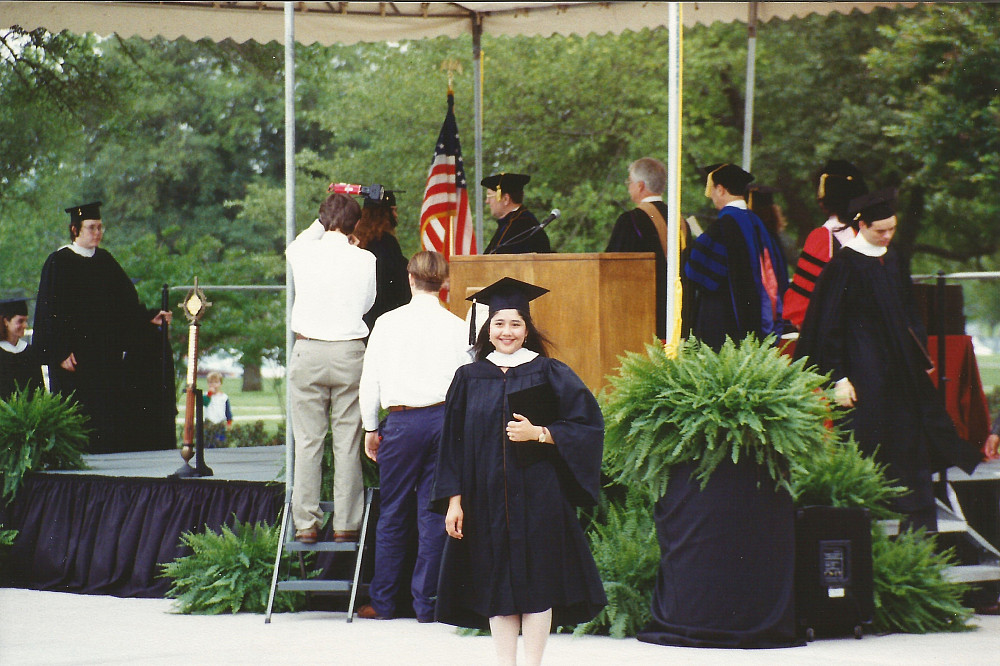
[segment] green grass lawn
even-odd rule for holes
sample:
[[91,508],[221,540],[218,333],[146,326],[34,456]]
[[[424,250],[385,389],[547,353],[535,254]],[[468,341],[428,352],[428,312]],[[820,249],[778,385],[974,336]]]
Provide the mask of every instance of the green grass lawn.
[[[275,434],[280,427],[283,433],[285,416],[284,401],[284,378],[266,378],[262,379],[263,387],[261,391],[242,392],[242,378],[236,377],[223,379],[222,389],[229,397],[235,422],[246,424],[259,420],[263,421],[265,432],[269,435]],[[182,392],[178,400],[178,422],[183,423],[186,404],[185,396]],[[207,382],[199,378],[198,387],[203,391],[207,391]]]
[[[284,383],[282,378],[263,378],[263,390],[252,392],[242,392],[242,379],[238,377],[224,379],[222,389],[229,397],[234,417],[248,417],[261,416],[282,417],[284,413]],[[183,411],[185,400],[183,392],[178,398],[178,408]],[[203,391],[207,391],[207,383],[203,380],[199,380],[198,387]]]
[[1000,354],[994,354],[990,355],[981,355],[977,357],[977,363],[979,367],[981,379],[988,392],[990,387],[995,387],[1000,386]]

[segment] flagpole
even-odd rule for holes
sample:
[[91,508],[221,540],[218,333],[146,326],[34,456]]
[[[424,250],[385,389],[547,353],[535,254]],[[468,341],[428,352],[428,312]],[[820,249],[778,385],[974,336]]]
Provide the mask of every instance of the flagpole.
[[[449,261],[455,254],[455,235],[456,229],[455,227],[456,219],[455,215],[449,215],[448,220],[448,253],[447,257]],[[448,83],[447,94],[449,98],[454,98],[453,79],[453,68],[448,73]]]

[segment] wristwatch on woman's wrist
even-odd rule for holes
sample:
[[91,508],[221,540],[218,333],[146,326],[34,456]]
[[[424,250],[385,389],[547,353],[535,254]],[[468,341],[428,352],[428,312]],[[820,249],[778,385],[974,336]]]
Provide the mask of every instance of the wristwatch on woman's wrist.
[[545,428],[541,426],[541,431],[538,438],[538,442],[541,443],[545,443],[546,441],[546,435]]

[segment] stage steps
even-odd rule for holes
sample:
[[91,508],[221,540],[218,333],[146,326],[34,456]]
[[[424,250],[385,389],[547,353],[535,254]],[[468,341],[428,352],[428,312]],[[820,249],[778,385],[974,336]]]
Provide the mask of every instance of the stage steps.
[[[957,496],[950,482],[945,482],[950,507],[940,499],[936,499],[939,542],[948,538],[965,548],[956,548],[956,552],[964,562],[947,568],[943,572],[944,578],[950,582],[959,583],[983,583],[1000,581],[1000,551],[968,524],[961,509]],[[899,533],[899,520],[885,520],[878,522],[887,535],[894,536]]]
[[[347,611],[347,622],[352,623],[360,582],[363,558],[366,548],[373,500],[375,488],[365,488],[364,511],[358,542],[344,542],[322,541],[312,544],[306,544],[295,541],[293,524],[290,519],[291,507],[290,501],[286,501],[282,514],[280,533],[282,537],[279,543],[265,617],[265,625],[270,623],[275,592],[286,591],[332,593],[350,593]],[[307,579],[303,556],[306,552],[355,552],[353,579],[331,580]],[[299,554],[300,580],[279,580],[282,555],[286,552],[295,552]],[[333,502],[320,502],[320,509],[326,514],[333,512]]]

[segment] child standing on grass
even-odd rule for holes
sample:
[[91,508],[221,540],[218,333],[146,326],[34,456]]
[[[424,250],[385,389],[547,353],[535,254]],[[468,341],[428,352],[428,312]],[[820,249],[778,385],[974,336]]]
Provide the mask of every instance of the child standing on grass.
[[221,373],[214,371],[207,375],[208,392],[204,395],[204,417],[206,422],[213,424],[220,424],[225,423],[225,427],[217,429],[214,436],[206,441],[206,448],[226,447],[227,431],[232,426],[233,418],[229,398],[221,389],[223,379]]

